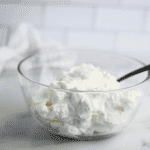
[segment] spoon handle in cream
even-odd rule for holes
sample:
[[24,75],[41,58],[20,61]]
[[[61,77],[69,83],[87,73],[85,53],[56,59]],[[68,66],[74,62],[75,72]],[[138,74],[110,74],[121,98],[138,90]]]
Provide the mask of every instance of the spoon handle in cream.
[[123,76],[116,80],[119,82],[121,82],[121,81],[126,79],[130,77],[143,72],[146,71],[150,70],[150,65],[146,65],[148,66],[145,66],[136,70],[133,71]]

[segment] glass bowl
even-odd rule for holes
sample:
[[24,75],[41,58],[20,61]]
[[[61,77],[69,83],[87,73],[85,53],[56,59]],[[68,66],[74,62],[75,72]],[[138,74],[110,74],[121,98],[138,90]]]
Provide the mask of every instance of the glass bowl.
[[[117,133],[123,130],[133,119],[137,113],[140,105],[145,96],[149,78],[150,71],[147,71],[125,80],[120,83],[121,87],[120,89],[105,91],[81,91],[58,88],[49,88],[49,86],[60,74],[61,70],[67,70],[72,67],[78,65],[82,63],[89,63],[106,71],[114,76],[118,78],[132,71],[145,65],[145,64],[137,60],[122,55],[109,52],[99,51],[72,50],[60,51],[56,51],[46,52],[42,54],[35,54],[24,59],[19,63],[18,68],[20,82],[22,90],[27,106],[33,117],[41,126],[47,128],[51,132],[61,135],[71,137],[79,138],[83,137],[106,136],[112,135]],[[75,111],[74,103],[72,99],[76,100],[76,98],[82,95],[89,95],[90,105],[92,106],[90,119],[85,118],[81,118],[80,112]],[[77,113],[74,116],[66,118],[54,118],[52,114],[54,109],[50,109],[55,104],[47,102],[52,99],[55,99],[56,101],[63,100],[62,104],[67,104],[67,113],[70,114],[73,111]],[[64,100],[67,96],[69,102],[68,104],[64,102]],[[84,105],[81,103],[77,105],[83,109]],[[103,113],[99,108],[101,108],[106,113]],[[95,100],[99,102],[94,104]],[[97,103],[100,107],[97,109]],[[96,115],[93,112],[97,110]],[[61,110],[59,106],[59,114]]]

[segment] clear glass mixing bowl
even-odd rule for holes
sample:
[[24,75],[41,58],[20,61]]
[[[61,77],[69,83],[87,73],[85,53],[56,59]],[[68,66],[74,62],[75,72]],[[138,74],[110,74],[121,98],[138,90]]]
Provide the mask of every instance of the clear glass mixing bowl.
[[[46,53],[40,54],[36,54],[28,57],[21,61],[18,66],[19,77],[24,97],[27,105],[34,119],[41,125],[46,128],[50,131],[60,135],[79,138],[82,137],[89,137],[110,135],[122,131],[124,127],[130,123],[138,111],[137,111],[143,99],[144,101],[145,93],[147,88],[148,82],[150,75],[150,70],[120,82],[121,88],[116,90],[106,91],[76,91],[65,89],[50,89],[49,88],[50,83],[55,80],[61,69],[66,70],[74,66],[78,65],[82,63],[88,63],[92,64],[96,67],[100,67],[100,68],[105,70],[117,78],[145,65],[145,64],[137,60],[121,55],[108,52],[98,51],[82,51],[78,50],[74,51],[69,50],[65,51],[53,51]],[[96,97],[106,98],[104,106],[105,108],[107,104],[107,116],[104,116],[104,114],[99,114],[99,121],[103,123],[95,123],[94,120],[95,116],[93,114],[91,120],[93,127],[90,128],[85,125],[86,133],[84,131],[84,126],[82,126],[82,132],[79,132],[74,129],[69,128],[69,126],[65,127],[64,131],[59,130],[63,127],[70,124],[64,121],[50,119],[50,118],[44,108],[51,106],[46,103],[50,98],[50,94],[49,94],[51,90],[57,91],[60,95],[67,94],[79,95],[82,93],[92,95],[96,95]],[[124,94],[130,93],[130,97],[133,101],[129,104],[126,100],[122,99],[120,105],[109,105],[111,102],[114,94],[117,101],[117,94]],[[130,108],[130,113],[125,111]],[[76,127],[80,128],[80,122]],[[77,124],[78,119],[73,122]],[[67,133],[69,129],[72,134]],[[107,99],[107,94],[111,97]],[[113,109],[113,111],[109,111],[109,109]],[[123,109],[122,105],[126,106]],[[105,121],[102,120],[106,117]]]

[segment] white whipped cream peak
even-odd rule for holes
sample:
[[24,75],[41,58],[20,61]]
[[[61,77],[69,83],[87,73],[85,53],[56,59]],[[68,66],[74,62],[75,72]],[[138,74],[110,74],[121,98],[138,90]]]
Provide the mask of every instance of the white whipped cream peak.
[[93,91],[97,91],[110,90],[119,89],[120,85],[119,82],[117,82],[115,77],[103,70],[97,67],[97,68],[90,64],[81,63],[83,64],[73,67],[67,71],[63,71],[62,74],[61,78],[59,73],[58,77],[59,75],[58,80],[54,82],[49,86],[53,86],[54,88],[58,88],[75,90],[88,91],[88,90]]

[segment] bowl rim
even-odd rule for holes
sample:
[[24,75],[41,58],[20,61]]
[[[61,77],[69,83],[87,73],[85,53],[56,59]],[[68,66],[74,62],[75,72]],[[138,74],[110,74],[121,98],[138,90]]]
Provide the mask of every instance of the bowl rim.
[[[98,93],[96,92],[100,93],[102,92],[105,93],[110,92],[114,92],[134,89],[135,88],[139,86],[141,86],[147,82],[150,78],[150,70],[148,70],[147,77],[139,83],[135,85],[123,88],[112,90],[106,90],[96,91],[90,90],[86,91],[66,89],[58,88],[53,88],[51,89],[59,90],[67,92],[89,92]],[[17,70],[19,74],[20,75],[24,78],[33,83],[35,83],[42,86],[49,88],[49,86],[35,81],[27,77],[23,74],[21,70],[21,66],[23,63],[24,62],[30,58],[35,56],[38,55],[45,54],[43,53],[35,53],[37,54],[32,54],[28,56],[23,59],[18,63]],[[92,52],[94,52],[99,53],[99,52],[107,54],[107,53],[110,54],[112,53],[114,55],[119,56],[130,59],[131,60],[135,61],[144,66],[145,66],[147,65],[143,62],[135,58],[129,56],[114,52],[99,50],[100,51],[94,50],[93,49]],[[61,51],[59,50],[54,52],[73,52],[71,53],[76,52],[91,52],[91,51],[92,50],[77,50],[73,51],[63,50]]]

